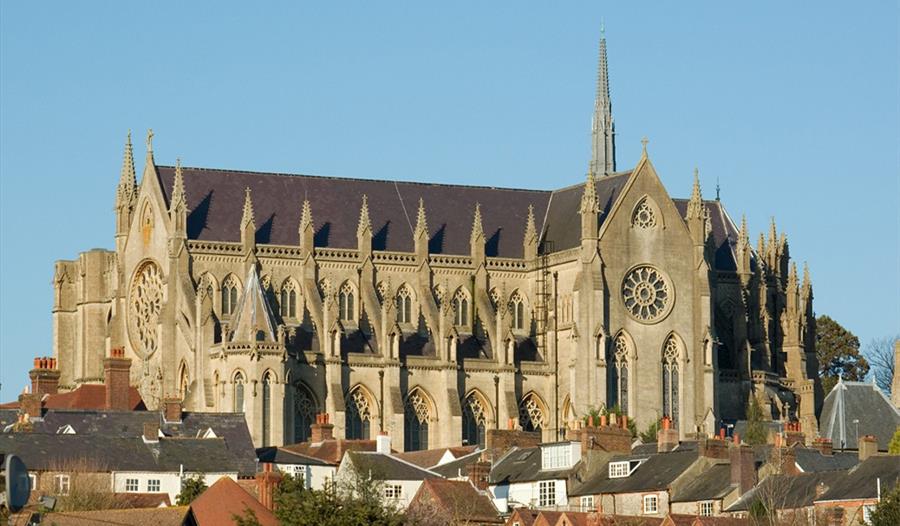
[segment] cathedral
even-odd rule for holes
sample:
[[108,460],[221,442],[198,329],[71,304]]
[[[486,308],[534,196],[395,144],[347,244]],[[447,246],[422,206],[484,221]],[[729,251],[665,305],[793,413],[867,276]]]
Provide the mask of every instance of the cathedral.
[[250,172],[157,165],[149,132],[142,175],[138,182],[129,134],[115,197],[115,250],[94,249],[54,264],[53,354],[59,365],[61,391],[103,381],[103,360],[116,350],[132,360],[131,379],[150,409],[175,400],[192,412],[244,412],[256,446],[306,441],[317,414],[330,414],[337,437],[371,438],[384,431],[398,451],[482,443],[487,429],[514,427],[541,432],[544,440],[557,440],[589,411],[616,408],[643,429],[667,415],[682,438],[710,434],[743,418],[749,397],[756,397],[771,420],[800,422],[813,437],[822,396],[817,377],[812,291],[808,270],[791,263],[786,236],[773,226],[752,245],[745,219],[736,224],[719,199],[703,199],[696,172],[688,199],[672,198],[651,163],[646,142],[635,167],[617,170],[605,39],[601,37],[591,156],[586,176],[572,177],[573,185],[553,190],[532,190]]

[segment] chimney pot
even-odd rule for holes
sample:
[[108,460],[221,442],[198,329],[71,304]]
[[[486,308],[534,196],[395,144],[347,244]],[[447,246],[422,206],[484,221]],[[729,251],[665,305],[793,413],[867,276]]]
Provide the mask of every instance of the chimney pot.
[[600,423],[601,427],[606,427],[608,424],[608,416],[606,415],[601,415],[600,418]]
[[316,422],[309,427],[311,431],[309,441],[313,443],[322,442],[326,440],[331,440],[334,438],[333,431],[334,425],[329,423],[328,422],[328,413],[318,413],[316,416]]

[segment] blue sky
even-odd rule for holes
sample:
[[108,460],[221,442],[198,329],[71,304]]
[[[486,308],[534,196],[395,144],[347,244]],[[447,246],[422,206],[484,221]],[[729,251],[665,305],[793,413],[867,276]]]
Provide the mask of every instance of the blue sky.
[[746,212],[753,240],[775,214],[779,229],[788,233],[792,256],[811,265],[817,314],[829,314],[866,341],[900,331],[900,83],[898,79],[898,6],[896,2],[592,2],[482,2],[426,3],[420,2],[235,3],[209,2],[2,2],[0,11],[0,400],[12,400],[25,384],[32,356],[51,354],[53,262],[94,247],[113,248],[113,203],[125,133],[134,129],[140,170],[145,129],[153,127],[156,162],[197,166],[548,189],[579,182],[587,167],[600,20],[606,23],[619,168],[632,166],[640,154],[640,137],[650,137],[649,153],[670,193],[679,198],[689,196],[693,167],[699,167],[705,196],[712,197],[718,180],[723,201],[736,221]]

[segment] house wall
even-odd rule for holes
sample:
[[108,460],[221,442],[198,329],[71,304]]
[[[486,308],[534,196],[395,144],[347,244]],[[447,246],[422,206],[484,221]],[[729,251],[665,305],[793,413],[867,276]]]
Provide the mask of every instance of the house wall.
[[[671,513],[675,514],[700,515],[700,507],[701,501],[693,501],[691,502],[683,502],[671,503]],[[701,502],[712,502],[713,506],[713,515],[718,515],[722,514],[722,499],[715,499],[717,500],[705,501]]]
[[[148,486],[149,480],[154,479],[160,481],[160,488],[159,493],[167,493],[173,504],[181,490],[181,478],[178,472],[128,472],[122,471],[112,473],[114,491],[118,493],[126,493],[126,479],[138,479],[138,493],[149,493]],[[237,481],[237,473],[199,473],[185,472],[183,477],[188,478],[203,474],[206,485],[210,486],[221,478],[227,477]]]
[[[663,517],[669,512],[669,496],[667,491],[646,491],[648,492],[615,494],[613,495],[607,494],[595,496],[595,503],[599,502],[603,513],[623,515],[641,516],[645,515],[655,517]],[[648,515],[644,513],[643,506],[643,497],[646,495],[657,495],[658,499],[657,513]]]
[[334,479],[338,467],[332,466],[304,465],[288,464],[276,464],[277,469],[281,472],[295,476],[303,476],[306,488],[320,490],[324,488],[326,481]]
[[[493,485],[489,487],[490,493],[495,505],[501,513],[507,513],[510,507],[520,507],[524,506],[538,508],[540,500],[540,485],[538,481]],[[566,479],[556,479],[555,500],[549,507],[564,506],[568,503]]]

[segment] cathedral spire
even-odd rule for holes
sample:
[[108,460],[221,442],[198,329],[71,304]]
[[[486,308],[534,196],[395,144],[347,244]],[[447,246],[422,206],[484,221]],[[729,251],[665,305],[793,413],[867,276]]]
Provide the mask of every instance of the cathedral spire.
[[611,103],[609,89],[608,70],[605,29],[601,23],[601,36],[599,46],[598,71],[597,88],[592,126],[592,157],[588,171],[596,176],[608,175],[615,171],[614,123],[611,111]]
[[418,207],[417,216],[417,220],[414,232],[414,236],[417,240],[421,234],[425,234],[427,237],[428,230],[425,209],[424,204],[424,200],[420,197]]
[[484,236],[484,232],[482,222],[482,218],[480,208],[480,203],[476,203],[475,207],[471,238],[470,238],[472,243],[477,243],[480,239],[483,244]]
[[298,230],[301,252],[301,257],[304,258],[309,254],[313,252],[314,238],[314,228],[311,207],[309,200],[305,199],[302,205],[301,217]]
[[183,178],[183,172],[180,159],[176,159],[176,163],[172,193],[169,209],[173,211],[177,209],[180,206],[185,206],[186,201],[186,197]]
[[687,208],[687,214],[686,219],[700,219],[704,217],[704,207],[699,179],[699,170],[695,168],[694,173],[694,181],[691,196]]
[[121,204],[128,204],[133,195],[137,185],[133,154],[133,150],[131,138],[131,131],[129,130],[127,137],[123,156],[123,160],[118,188],[118,197]]
[[251,196],[251,189],[246,186],[245,193],[245,198],[243,206],[243,213],[241,221],[241,228],[242,230],[249,226],[255,226],[255,223],[253,207]]

